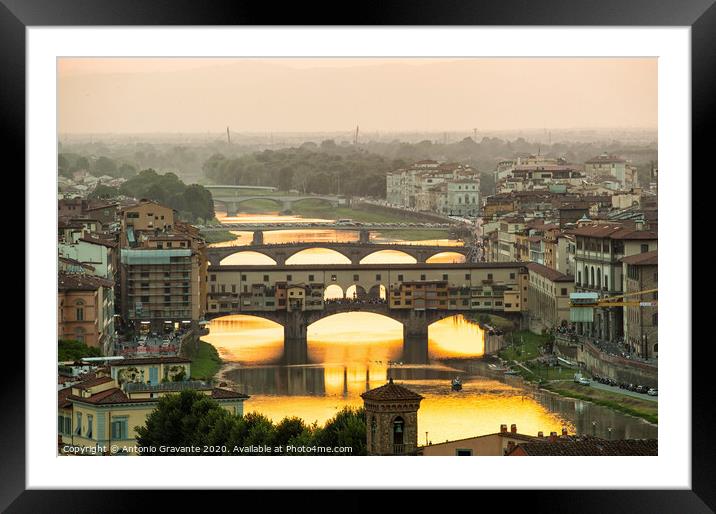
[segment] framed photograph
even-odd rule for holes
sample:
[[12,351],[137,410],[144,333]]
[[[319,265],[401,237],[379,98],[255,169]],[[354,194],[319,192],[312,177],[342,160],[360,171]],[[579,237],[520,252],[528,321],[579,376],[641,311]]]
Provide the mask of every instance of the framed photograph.
[[[1,505],[10,512],[45,511],[55,504],[80,513],[128,504],[120,489],[386,489],[528,490],[554,509],[591,512],[630,508],[652,511],[708,512],[716,506],[710,434],[712,416],[706,401],[707,360],[691,340],[691,169],[705,158],[705,129],[713,111],[715,10],[710,1],[649,5],[541,3],[535,12],[518,5],[393,5],[359,15],[360,24],[255,11],[221,2],[204,7],[113,2],[91,4],[5,1],[1,12],[5,85],[0,93],[9,146],[26,174],[26,345],[6,371],[4,441],[8,441],[0,474]],[[80,505],[72,502],[75,489],[89,490]]]

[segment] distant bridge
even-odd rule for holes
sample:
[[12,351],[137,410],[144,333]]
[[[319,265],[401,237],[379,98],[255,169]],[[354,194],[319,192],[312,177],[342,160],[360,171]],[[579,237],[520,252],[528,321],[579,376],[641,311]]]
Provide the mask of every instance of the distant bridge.
[[[229,265],[208,267],[209,283],[207,320],[233,314],[245,314],[264,318],[280,324],[284,331],[284,354],[287,361],[294,363],[305,362],[307,351],[307,329],[312,323],[335,314],[355,311],[376,313],[393,319],[403,324],[403,341],[405,360],[412,362],[427,362],[428,328],[432,323],[451,316],[473,312],[494,314],[508,318],[522,326],[527,309],[526,294],[528,271],[524,263],[507,263],[435,264],[401,264],[259,266]],[[329,288],[340,292],[338,300],[325,300]]]
[[378,230],[414,230],[437,229],[448,229],[453,228],[459,223],[401,223],[399,222],[389,223],[344,222],[339,224],[333,221],[311,222],[301,221],[300,220],[293,222],[271,222],[223,223],[217,226],[212,226],[200,227],[201,232],[214,232],[230,230],[241,231],[278,230],[311,229],[327,229],[347,231]]
[[327,249],[335,251],[349,259],[352,264],[357,265],[366,257],[377,252],[389,250],[399,251],[416,259],[417,263],[426,263],[428,259],[441,253],[450,252],[462,255],[467,260],[471,253],[471,248],[463,246],[454,246],[388,243],[384,244],[365,242],[298,242],[294,243],[264,244],[254,244],[242,246],[214,247],[207,248],[207,258],[212,266],[219,266],[222,260],[231,255],[242,252],[256,252],[267,256],[275,261],[278,266],[285,265],[289,258],[302,251],[315,248]]
[[[324,195],[298,194],[282,193],[275,191],[259,194],[247,191],[247,186],[236,186],[215,185],[204,187],[211,192],[214,202],[222,203],[226,208],[227,212],[227,216],[236,216],[240,204],[247,201],[256,200],[269,200],[274,202],[281,211],[289,210],[295,202],[311,199],[324,201],[333,206],[337,206],[341,204],[348,204],[345,198],[333,195]],[[260,188],[266,191],[266,188]]]

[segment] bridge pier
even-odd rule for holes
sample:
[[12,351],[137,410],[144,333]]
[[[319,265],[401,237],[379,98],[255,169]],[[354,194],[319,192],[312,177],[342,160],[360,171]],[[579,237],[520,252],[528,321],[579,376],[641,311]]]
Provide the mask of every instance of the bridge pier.
[[428,353],[428,331],[429,323],[425,311],[411,311],[403,323],[403,353],[402,360],[407,363],[414,364],[426,364],[429,362]]
[[235,202],[225,202],[227,213],[227,217],[233,217],[237,216],[238,210],[238,204]]
[[307,334],[308,320],[304,317],[304,313],[299,311],[285,313],[285,322],[283,323],[284,333],[284,364],[305,364],[308,362],[307,341]]
[[253,232],[252,237],[252,245],[263,245],[264,243],[264,235],[263,231],[259,230],[257,230]]
[[370,231],[368,230],[363,229],[359,231],[359,243],[364,244],[366,244],[370,242]]

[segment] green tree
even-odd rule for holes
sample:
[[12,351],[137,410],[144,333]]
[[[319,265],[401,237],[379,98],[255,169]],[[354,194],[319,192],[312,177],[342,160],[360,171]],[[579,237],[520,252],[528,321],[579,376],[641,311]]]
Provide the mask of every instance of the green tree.
[[[144,426],[135,427],[138,446],[145,449],[147,455],[158,455],[158,447],[162,445],[175,446],[183,446],[200,445],[206,433],[211,433],[220,419],[226,426],[231,422],[225,421],[225,415],[231,415],[210,397],[194,390],[184,390],[177,394],[171,394],[161,397],[155,409],[148,417]],[[219,441],[225,440],[214,431],[212,436]],[[230,430],[226,430],[223,437],[228,437]],[[149,450],[156,447],[156,453]]]
[[62,362],[67,361],[76,361],[86,357],[97,357],[101,355],[100,349],[98,348],[88,346],[84,343],[76,340],[58,340],[58,361]]

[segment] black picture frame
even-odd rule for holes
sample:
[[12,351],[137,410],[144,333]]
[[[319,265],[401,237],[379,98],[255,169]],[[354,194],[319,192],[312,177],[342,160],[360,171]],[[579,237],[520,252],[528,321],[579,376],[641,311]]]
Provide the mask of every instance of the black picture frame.
[[[716,7],[713,0],[669,0],[656,2],[648,0],[543,0],[539,2],[504,0],[482,3],[463,1],[418,0],[383,3],[349,3],[341,6],[311,3],[274,4],[223,0],[200,2],[183,0],[0,0],[0,68],[3,77],[0,92],[0,122],[3,126],[5,152],[15,158],[15,169],[25,169],[25,29],[30,26],[197,25],[464,25],[587,26],[691,26],[692,74],[692,161],[694,170],[701,164],[704,172],[712,172],[713,165],[708,163],[712,143],[706,137],[716,110]],[[542,506],[552,511],[609,512],[709,512],[716,507],[716,461],[712,433],[715,428],[708,381],[711,375],[705,345],[692,345],[692,490],[547,491],[495,492],[479,491],[481,505],[487,507],[493,499],[503,503],[507,496],[511,507],[526,499],[533,507]],[[4,413],[13,412],[12,420],[0,421],[0,439],[4,444],[0,454],[0,508],[9,512],[33,511],[112,512],[136,507],[143,501],[141,492],[25,490],[25,454],[27,441],[25,433],[25,352],[12,333],[6,336],[6,359],[13,365],[5,367],[0,375],[3,383],[0,393]],[[327,506],[339,500],[345,511],[356,510],[364,501],[359,491],[343,492],[340,500],[334,498],[335,492],[320,494],[320,502]],[[161,492],[162,505],[166,510],[186,503],[186,491]],[[262,500],[242,492],[244,506]],[[393,501],[405,505],[405,497],[382,501],[382,506],[390,508]],[[691,336],[691,320],[684,320],[686,338]],[[422,495],[415,493],[411,497],[420,501]],[[121,488],[121,477],[117,477],[117,486]],[[76,479],[81,490],[82,477]],[[554,487],[561,487],[556,477]]]

